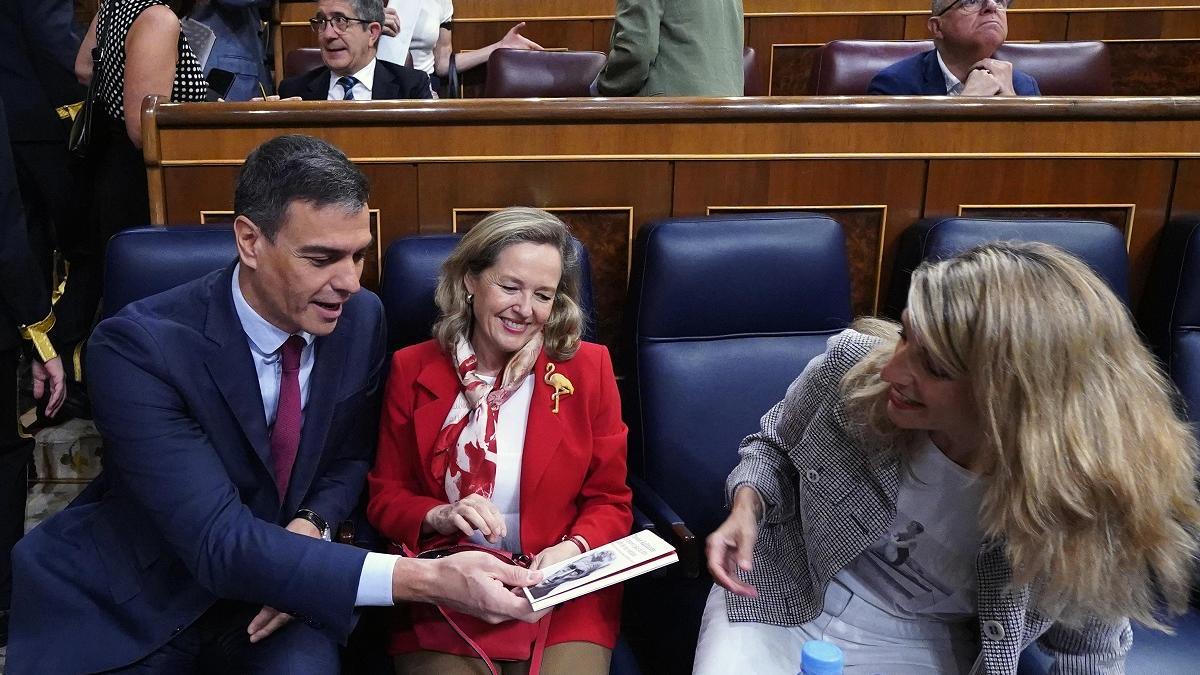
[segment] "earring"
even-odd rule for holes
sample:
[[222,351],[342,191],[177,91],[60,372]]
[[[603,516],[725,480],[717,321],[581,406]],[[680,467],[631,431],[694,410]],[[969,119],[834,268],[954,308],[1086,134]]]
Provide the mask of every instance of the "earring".
[[473,303],[473,299],[474,297],[472,293],[467,293],[466,297],[466,301],[468,305]]

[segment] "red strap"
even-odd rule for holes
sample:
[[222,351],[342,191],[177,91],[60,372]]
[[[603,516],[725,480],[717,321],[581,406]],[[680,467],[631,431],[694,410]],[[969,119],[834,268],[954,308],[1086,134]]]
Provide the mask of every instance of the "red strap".
[[[501,675],[499,669],[482,648],[452,619],[444,608],[438,604],[437,608],[440,614],[457,634],[461,637],[485,664],[491,675]],[[529,675],[538,675],[548,636],[550,621],[553,609],[538,622],[539,629],[533,647],[530,663]]]

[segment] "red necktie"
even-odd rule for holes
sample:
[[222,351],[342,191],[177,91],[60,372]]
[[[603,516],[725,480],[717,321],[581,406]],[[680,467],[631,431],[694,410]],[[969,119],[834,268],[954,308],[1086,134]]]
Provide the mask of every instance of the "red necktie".
[[293,335],[284,344],[280,349],[281,371],[280,384],[275,421],[271,433],[270,446],[274,471],[281,499],[285,496],[298,449],[302,424],[302,413],[299,375],[301,356],[305,343],[303,338]]

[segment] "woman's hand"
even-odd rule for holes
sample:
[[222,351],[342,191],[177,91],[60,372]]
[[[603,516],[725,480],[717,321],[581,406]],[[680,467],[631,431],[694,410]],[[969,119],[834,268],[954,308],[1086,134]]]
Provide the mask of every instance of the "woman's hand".
[[489,500],[477,494],[471,494],[452,504],[447,504],[435,507],[425,514],[424,523],[427,529],[443,535],[452,535],[458,533],[470,536],[478,529],[490,543],[498,543],[507,533],[503,516]]
[[568,540],[549,547],[539,552],[530,565],[530,569],[539,570],[553,565],[567,559],[581,554],[582,552],[574,542]]
[[748,571],[752,570],[752,554],[758,531],[758,523],[763,510],[762,499],[754,489],[748,486],[742,486],[736,491],[731,515],[707,538],[706,549],[709,571],[716,583],[734,594],[750,597],[757,597],[757,590],[752,586],[741,581],[738,576],[738,570]]
[[543,50],[542,46],[520,35],[520,31],[527,23],[522,21],[511,28],[501,40],[496,43],[497,48],[519,49],[526,50]]
[[382,27],[382,35],[390,37],[394,37],[398,35],[400,31],[400,21],[397,9],[389,7],[385,7],[385,18]]

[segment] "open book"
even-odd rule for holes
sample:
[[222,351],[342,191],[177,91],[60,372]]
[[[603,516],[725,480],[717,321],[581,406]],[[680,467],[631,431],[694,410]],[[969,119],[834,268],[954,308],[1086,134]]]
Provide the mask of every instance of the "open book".
[[543,569],[544,579],[537,585],[523,589],[534,611],[541,610],[673,563],[678,561],[678,555],[672,546],[652,532],[643,530]]

